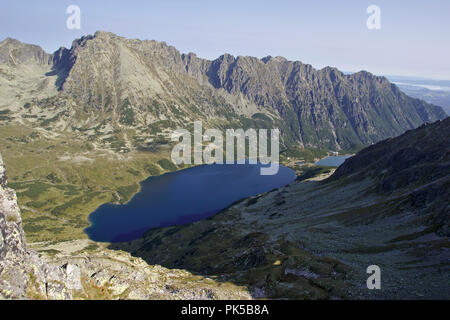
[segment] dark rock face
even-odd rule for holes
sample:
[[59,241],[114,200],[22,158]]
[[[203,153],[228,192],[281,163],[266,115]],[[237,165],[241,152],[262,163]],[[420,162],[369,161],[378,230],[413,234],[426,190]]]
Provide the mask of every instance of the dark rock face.
[[425,124],[416,130],[411,130],[396,138],[383,141],[364,149],[354,156],[346,160],[329,179],[329,181],[346,180],[358,181],[371,176],[376,182],[375,189],[379,194],[392,197],[393,194],[400,194],[406,196],[403,210],[408,208],[414,212],[423,212],[423,215],[428,215],[427,224],[433,226],[439,234],[448,237],[449,233],[450,210],[448,200],[450,196],[450,118],[430,124]]
[[387,192],[413,184],[417,182],[422,183],[430,182],[441,178],[447,176],[450,169],[450,135],[450,118],[432,124],[424,125],[417,129],[409,131],[398,137],[380,142],[361,151],[355,156],[347,159],[336,171],[331,178],[331,180],[354,175],[361,177],[368,175],[376,176],[380,181],[380,192]]
[[364,71],[351,75],[345,75],[335,68],[328,67],[317,71],[308,65],[279,58],[268,58],[261,60],[250,57],[233,57],[226,55],[212,62],[207,72],[210,83],[217,88],[223,88],[233,94],[242,93],[251,101],[277,110],[285,121],[294,124],[293,129],[299,131],[301,139],[306,146],[348,147],[355,144],[367,144],[390,136],[394,136],[419,125],[425,121],[432,121],[445,118],[443,111],[438,107],[408,97],[384,77],[377,77]]

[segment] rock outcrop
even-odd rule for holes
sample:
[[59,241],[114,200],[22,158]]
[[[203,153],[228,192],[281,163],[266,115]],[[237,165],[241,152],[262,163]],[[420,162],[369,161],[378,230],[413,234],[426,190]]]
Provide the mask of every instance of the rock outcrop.
[[19,209],[15,192],[7,187],[6,168],[0,156],[0,299],[251,299],[250,295],[244,287],[239,287],[230,283],[221,283],[211,279],[199,276],[195,276],[185,270],[170,270],[157,265],[150,266],[141,259],[132,257],[127,253],[101,249],[88,252],[55,257],[43,256],[34,251],[27,248]]
[[15,192],[7,187],[6,168],[0,155],[0,298],[5,299],[18,299],[27,297],[31,298],[36,297],[43,297],[51,299],[68,299],[72,298],[69,284],[72,273],[68,273],[62,268],[47,263],[41,259],[37,253],[27,249],[20,213]]

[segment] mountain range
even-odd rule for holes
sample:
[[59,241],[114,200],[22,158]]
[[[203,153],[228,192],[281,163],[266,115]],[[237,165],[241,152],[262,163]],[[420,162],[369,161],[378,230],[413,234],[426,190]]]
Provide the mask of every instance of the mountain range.
[[448,86],[446,91],[442,89],[437,86],[432,88],[434,89],[432,90],[428,88],[432,86],[417,84],[404,82],[402,83],[396,82],[396,85],[404,92],[408,95],[442,107],[447,114],[450,115],[450,91]]
[[[54,124],[53,128],[89,131],[93,126],[100,135],[106,133],[108,125],[124,131],[128,126],[136,130],[136,139],[147,141],[149,134],[186,125],[194,120],[201,120],[211,127],[280,127],[283,145],[340,150],[373,143],[389,137],[398,135],[423,123],[445,118],[445,113],[441,108],[407,96],[384,77],[378,77],[363,71],[348,76],[331,66],[317,71],[310,65],[277,57],[258,58],[225,54],[214,60],[201,59],[192,53],[184,54],[163,42],[149,41],[122,38],[111,33],[100,31],[74,41],[70,49],[62,48],[49,55],[38,46],[25,44],[9,38],[0,43],[0,94],[3,99],[1,108],[10,112],[2,118],[36,121],[43,127]],[[51,106],[60,107],[50,114],[41,109]],[[129,150],[133,143],[127,140],[126,144]],[[98,139],[92,138],[94,145]]]

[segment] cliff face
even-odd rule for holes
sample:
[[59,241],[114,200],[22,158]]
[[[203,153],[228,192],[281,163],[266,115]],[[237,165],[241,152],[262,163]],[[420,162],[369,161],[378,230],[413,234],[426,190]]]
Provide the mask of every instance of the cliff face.
[[280,57],[274,58],[268,57],[261,60],[250,57],[233,57],[227,55],[213,61],[206,72],[209,76],[209,81],[217,88],[223,88],[233,94],[241,93],[256,104],[276,109],[285,122],[289,123],[305,146],[348,147],[357,143],[366,144],[379,140],[385,137],[394,136],[413,128],[425,121],[433,121],[446,117],[439,108],[408,97],[384,77],[378,77],[363,71],[347,76],[335,68],[329,67],[317,70],[298,61],[289,61]]
[[179,270],[170,270],[157,265],[150,266],[140,259],[131,257],[128,253],[101,249],[95,250],[81,254],[77,252],[51,258],[47,256],[41,256],[34,251],[27,248],[19,209],[15,192],[6,186],[7,181],[5,166],[0,156],[0,299],[183,299],[251,299],[250,295],[244,287],[239,287],[230,283],[218,283],[211,279],[193,275],[187,271]]
[[27,297],[31,298],[36,297],[43,297],[51,299],[69,299],[72,297],[71,292],[73,277],[76,273],[76,268],[70,267],[65,269],[45,263],[34,251],[27,250],[20,213],[15,192],[6,186],[7,181],[5,165],[0,155],[0,299],[18,299]]

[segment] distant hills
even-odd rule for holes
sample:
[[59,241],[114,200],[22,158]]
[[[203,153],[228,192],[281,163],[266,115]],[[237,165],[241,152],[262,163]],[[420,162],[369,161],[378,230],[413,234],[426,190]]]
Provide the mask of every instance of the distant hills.
[[388,79],[394,83],[404,92],[408,95],[412,97],[421,99],[425,101],[442,107],[447,114],[450,115],[450,81],[436,80],[425,79],[395,76],[387,76]]
[[[289,61],[281,57],[267,57],[262,59],[224,54],[215,60],[201,59],[192,53],[184,54],[162,42],[128,39],[106,32],[100,32],[75,40],[70,49],[62,48],[52,54],[47,54],[38,46],[25,44],[9,38],[0,43],[0,81],[1,110],[10,110],[0,121],[25,121],[54,130],[77,130],[85,133],[87,139],[98,145],[112,126],[117,132],[133,128],[136,134],[133,141],[124,141],[124,152],[140,147],[135,141],[146,141],[158,134],[165,134],[179,126],[187,126],[194,120],[203,120],[209,127],[281,128],[283,145],[338,150],[371,143],[400,134],[406,130],[447,117],[442,108],[408,96],[383,77],[378,77],[363,71],[348,76],[331,66],[320,70],[298,61]],[[50,106],[58,109],[50,112]]]

